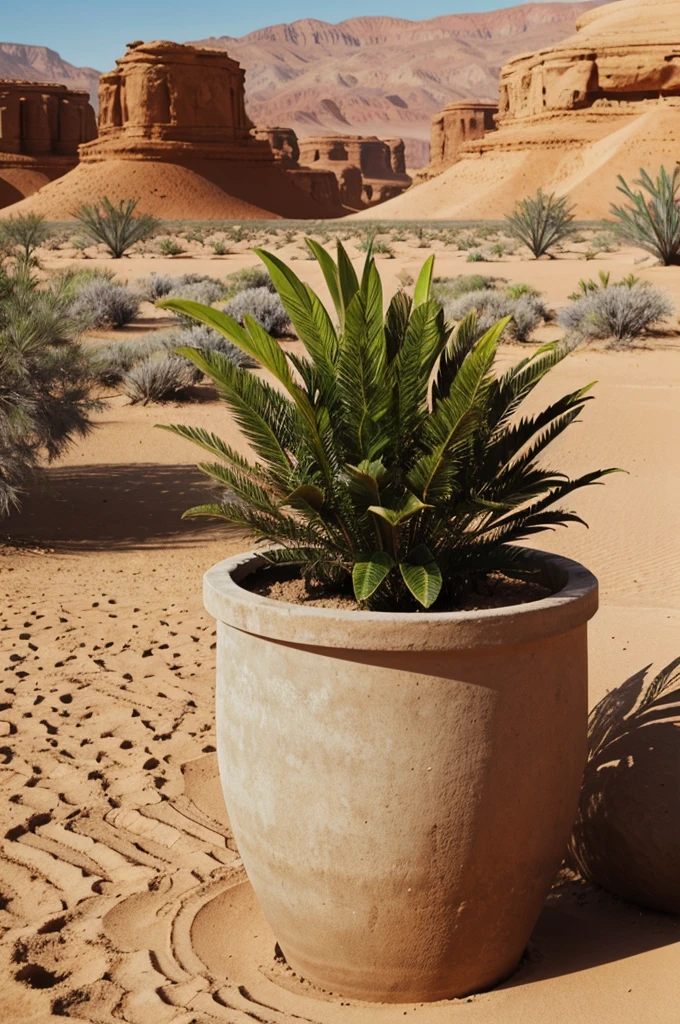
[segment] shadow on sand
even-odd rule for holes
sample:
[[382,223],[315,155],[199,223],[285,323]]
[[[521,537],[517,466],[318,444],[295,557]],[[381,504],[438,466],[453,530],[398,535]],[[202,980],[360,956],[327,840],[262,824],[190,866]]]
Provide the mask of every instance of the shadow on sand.
[[189,545],[208,532],[220,528],[206,519],[182,520],[181,515],[187,508],[210,501],[214,494],[206,478],[192,465],[168,465],[135,463],[58,467],[47,470],[47,485],[36,485],[24,499],[21,510],[2,525],[10,541],[46,543],[58,549],[80,550],[123,549],[166,545],[169,539],[174,545]]

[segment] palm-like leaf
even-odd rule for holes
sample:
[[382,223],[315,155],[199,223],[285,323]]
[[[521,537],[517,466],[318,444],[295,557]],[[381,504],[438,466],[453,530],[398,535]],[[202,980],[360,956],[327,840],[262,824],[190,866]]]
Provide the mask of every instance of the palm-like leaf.
[[507,321],[501,321],[478,340],[474,313],[453,328],[445,323],[441,307],[430,299],[431,258],[420,272],[413,301],[401,291],[394,296],[384,314],[381,282],[370,251],[359,278],[341,244],[335,259],[314,241],[307,244],[319,263],[334,305],[338,329],[316,294],[274,255],[260,252],[308,354],[288,354],[250,318],[243,326],[213,309],[178,300],[162,303],[217,329],[254,358],[277,380],[276,388],[215,352],[180,350],[214,381],[255,455],[253,462],[207,431],[189,427],[168,427],[211,455],[200,467],[222,491],[222,500],[190,510],[189,515],[214,515],[266,545],[264,553],[272,565],[298,566],[303,577],[336,587],[353,586],[356,599],[367,607],[403,609],[459,600],[477,577],[495,570],[529,573],[515,542],[542,530],[582,520],[557,503],[577,489],[596,482],[608,471],[594,471],[573,479],[540,463],[545,450],[578,416],[589,399],[588,386],[563,397],[532,416],[519,417],[521,405],[547,373],[569,353],[566,345],[547,345],[499,376],[494,373],[495,356]]

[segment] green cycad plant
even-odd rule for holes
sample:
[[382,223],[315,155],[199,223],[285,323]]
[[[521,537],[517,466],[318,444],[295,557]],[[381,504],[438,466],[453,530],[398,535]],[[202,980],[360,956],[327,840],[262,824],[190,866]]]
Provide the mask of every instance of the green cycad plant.
[[336,261],[317,242],[306,242],[320,265],[335,308],[337,325],[316,294],[275,256],[258,249],[307,354],[286,353],[250,316],[243,326],[214,309],[188,301],[167,300],[157,303],[211,326],[259,362],[276,381],[276,387],[233,363],[218,352],[178,349],[212,379],[257,457],[251,462],[207,430],[184,426],[163,427],[200,445],[212,458],[199,467],[226,489],[221,502],[189,509],[184,516],[215,516],[267,545],[261,553],[274,566],[296,566],[305,579],[339,590],[352,586],[359,605],[384,611],[456,606],[479,577],[495,570],[521,574],[523,558],[511,543],[553,526],[579,520],[575,513],[554,506],[574,490],[595,482],[609,470],[591,472],[574,479],[538,464],[540,453],[582,412],[591,385],[561,398],[536,415],[519,418],[517,409],[548,371],[568,354],[565,345],[546,345],[504,373],[493,372],[497,348],[508,320],[502,320],[478,340],[474,313],[452,328],[445,323],[441,306],[430,298],[433,258],[427,260],[416,283],[413,300],[400,290],[384,314],[381,281],[369,251],[360,280],[340,243]]

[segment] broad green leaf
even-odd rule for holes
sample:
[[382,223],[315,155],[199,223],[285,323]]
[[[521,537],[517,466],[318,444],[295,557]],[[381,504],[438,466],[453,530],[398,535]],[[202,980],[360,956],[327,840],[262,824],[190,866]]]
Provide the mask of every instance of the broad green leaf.
[[319,511],[325,502],[325,494],[322,489],[312,484],[301,484],[283,500],[282,505],[288,505],[292,507],[307,506],[316,511]]
[[419,512],[432,506],[424,503],[415,495],[409,492],[401,506],[396,510],[380,506],[370,505],[368,510],[379,516],[386,521],[392,526],[398,526],[407,521]]
[[[352,264],[341,242],[337,240],[337,253],[338,275],[340,290],[340,294],[342,299],[343,309],[345,311],[359,289],[359,284],[357,276]],[[343,316],[343,321],[341,325],[344,329],[344,313]]]
[[432,277],[435,257],[432,254],[425,262],[420,272],[415,286],[413,304],[415,308],[421,305],[429,300]]
[[376,551],[369,555],[360,556],[354,565],[352,573],[353,588],[356,600],[361,603],[370,598],[384,581],[394,565],[393,559],[385,551]]
[[306,238],[305,242],[319,264],[322,272],[338,317],[339,322],[342,322],[344,311],[340,289],[339,276],[337,265],[329,253],[318,243],[310,238]]
[[317,365],[331,375],[333,374],[332,364],[336,356],[338,340],[336,333],[327,311],[315,293],[298,278],[296,274],[277,257],[261,249],[254,249],[267,268],[283,304],[299,337],[311,357]]
[[409,553],[407,558],[399,563],[399,568],[404,582],[414,597],[423,607],[428,608],[435,602],[442,588],[442,575],[434,557],[428,547],[422,544]]

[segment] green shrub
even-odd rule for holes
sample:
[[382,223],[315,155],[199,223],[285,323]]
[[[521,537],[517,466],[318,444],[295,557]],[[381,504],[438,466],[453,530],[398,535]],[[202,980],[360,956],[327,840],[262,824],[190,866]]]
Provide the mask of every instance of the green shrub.
[[120,258],[135,244],[149,237],[157,229],[158,221],[149,215],[134,216],[139,200],[121,201],[116,205],[105,196],[98,202],[91,205],[84,204],[73,214],[81,223],[86,234],[95,241],[104,244],[113,258]]
[[99,405],[92,395],[93,376],[89,361],[77,340],[77,325],[71,316],[67,299],[50,289],[39,290],[34,280],[24,271],[14,275],[0,274],[0,515],[5,515],[20,503],[20,496],[27,483],[40,472],[40,464],[45,457],[49,462],[63,453],[75,437],[86,435],[91,428],[90,414]]
[[96,380],[103,386],[114,386],[120,382],[124,374],[135,365],[150,356],[155,350],[155,340],[134,341],[127,340],[97,347],[91,354],[90,358]]
[[483,262],[485,259],[484,254],[479,250],[474,250],[469,252],[466,258],[466,262],[472,263],[473,262]]
[[643,168],[640,172],[640,178],[633,183],[641,188],[634,192],[620,175],[618,189],[631,203],[627,206],[612,205],[611,212],[618,222],[615,226],[615,230],[620,238],[656,256],[663,265],[680,265],[680,167],[676,166],[671,175],[662,166],[655,182]]
[[51,230],[45,222],[45,217],[34,214],[12,216],[0,222],[0,247],[6,252],[13,255],[27,267],[34,258],[35,251],[48,240],[51,234]]
[[504,292],[507,298],[514,299],[518,299],[523,296],[538,297],[541,293],[533,286],[526,283],[510,283],[505,287]]
[[269,274],[264,267],[253,267],[243,268],[228,275],[225,280],[223,298],[227,300],[244,290],[265,287],[271,291],[275,291],[273,283]]
[[556,245],[566,239],[572,232],[572,222],[574,218],[573,207],[565,197],[558,198],[553,194],[545,195],[540,188],[535,197],[529,197],[516,203],[513,212],[506,217],[506,228],[510,235],[527,246],[536,259],[550,252]]
[[69,302],[75,300],[82,288],[94,281],[102,280],[110,282],[115,282],[115,274],[108,269],[83,267],[76,269],[69,269],[57,272],[50,277],[49,286],[52,290],[61,295]]
[[223,256],[228,254],[229,252],[228,246],[222,241],[213,242],[211,246],[215,255],[218,256]]
[[277,380],[277,388],[214,353],[181,350],[213,379],[258,459],[250,462],[207,430],[177,426],[166,428],[197,443],[216,460],[200,467],[227,492],[220,502],[192,509],[185,514],[214,516],[268,545],[263,554],[272,565],[297,567],[302,576],[338,592],[351,585],[361,606],[395,609],[456,605],[479,578],[496,569],[522,574],[522,553],[512,542],[578,518],[573,513],[555,506],[568,494],[604,476],[600,470],[573,479],[537,463],[541,451],[580,414],[587,399],[587,387],[565,396],[537,414],[518,419],[516,413],[536,384],[568,353],[566,346],[546,346],[508,371],[493,373],[498,342],[508,322],[503,320],[478,340],[474,314],[452,331],[446,326],[440,305],[428,298],[433,259],[427,261],[417,281],[413,300],[398,291],[384,315],[381,283],[373,258],[368,259],[359,280],[344,249],[338,244],[337,265],[326,251],[310,240],[332,297],[339,330],[317,296],[274,255],[260,251],[307,355],[288,354],[251,318],[242,326],[224,313],[172,299],[163,304],[214,328],[253,357]]
[[443,278],[437,277],[433,279],[431,287],[432,298],[442,304],[448,300],[454,300],[469,292],[486,290],[495,288],[499,280],[498,278],[477,274],[469,274],[467,275],[459,275],[453,278]]
[[173,239],[169,238],[160,239],[159,246],[159,250],[163,256],[177,256],[185,253],[185,248],[179,243]]

